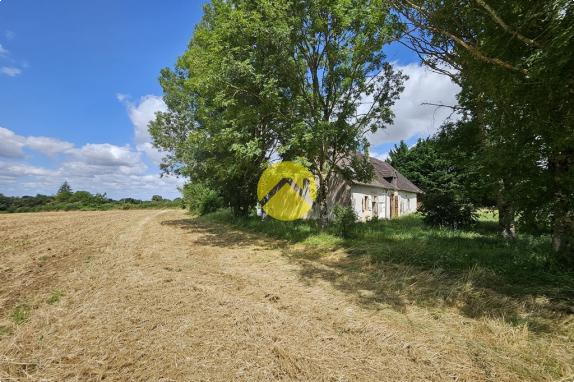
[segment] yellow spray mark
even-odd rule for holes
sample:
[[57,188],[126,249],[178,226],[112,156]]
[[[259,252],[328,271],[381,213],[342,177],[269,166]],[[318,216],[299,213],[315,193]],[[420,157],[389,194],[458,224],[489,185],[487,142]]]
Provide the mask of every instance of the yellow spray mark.
[[269,215],[278,220],[289,221],[300,219],[306,216],[312,208],[317,192],[315,179],[311,172],[302,165],[294,162],[286,161],[274,164],[265,170],[259,180],[258,184],[257,193],[259,202],[263,210]]

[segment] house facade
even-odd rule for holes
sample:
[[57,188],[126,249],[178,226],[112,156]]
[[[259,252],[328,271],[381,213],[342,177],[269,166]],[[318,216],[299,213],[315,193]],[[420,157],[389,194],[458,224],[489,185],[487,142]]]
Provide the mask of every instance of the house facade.
[[[371,157],[370,161],[373,167],[374,176],[370,183],[365,183],[344,180],[339,177],[335,177],[331,185],[327,203],[330,211],[337,204],[352,207],[360,221],[366,221],[374,218],[383,219],[391,219],[417,212],[418,196],[424,192],[386,162]],[[316,216],[316,211],[312,214]]]

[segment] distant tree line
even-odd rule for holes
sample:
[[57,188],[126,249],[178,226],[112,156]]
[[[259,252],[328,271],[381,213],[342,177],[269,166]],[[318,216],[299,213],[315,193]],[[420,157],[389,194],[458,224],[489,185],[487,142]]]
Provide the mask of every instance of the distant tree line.
[[83,210],[96,210],[152,208],[177,208],[182,207],[182,198],[177,198],[173,200],[165,199],[159,195],[152,196],[151,200],[147,201],[131,198],[126,198],[115,200],[107,197],[107,195],[98,193],[94,194],[86,191],[73,191],[68,182],[64,182],[55,195],[43,195],[14,197],[6,196],[0,193],[0,212],[14,213],[21,212],[58,211]]

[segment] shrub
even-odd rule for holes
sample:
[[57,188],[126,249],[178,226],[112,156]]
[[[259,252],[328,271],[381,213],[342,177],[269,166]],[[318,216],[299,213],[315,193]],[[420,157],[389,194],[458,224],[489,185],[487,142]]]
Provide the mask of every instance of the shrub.
[[334,218],[332,223],[337,235],[346,238],[350,237],[356,222],[357,218],[356,214],[352,207],[346,206],[337,205],[334,207],[333,214]]
[[470,202],[453,194],[447,193],[425,195],[421,210],[425,223],[434,226],[455,228],[454,229],[467,227],[475,223],[477,218],[474,205]]
[[201,183],[189,183],[184,186],[183,193],[184,202],[191,211],[199,214],[200,215],[204,215],[211,212],[214,212],[223,207],[223,201],[219,194],[208,186]]

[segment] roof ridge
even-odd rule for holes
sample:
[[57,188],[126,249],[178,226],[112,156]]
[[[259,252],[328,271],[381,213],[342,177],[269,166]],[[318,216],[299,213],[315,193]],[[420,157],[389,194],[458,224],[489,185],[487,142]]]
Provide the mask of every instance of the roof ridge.
[[[391,186],[390,188],[395,190],[419,193],[423,193],[423,191],[405,176],[392,166],[389,162],[373,157],[369,155],[369,159],[375,170],[375,178],[371,185],[385,188],[389,188],[387,185]],[[384,174],[390,172],[393,179],[390,182],[386,180]],[[365,157],[365,155],[361,153],[356,153],[356,155]]]

